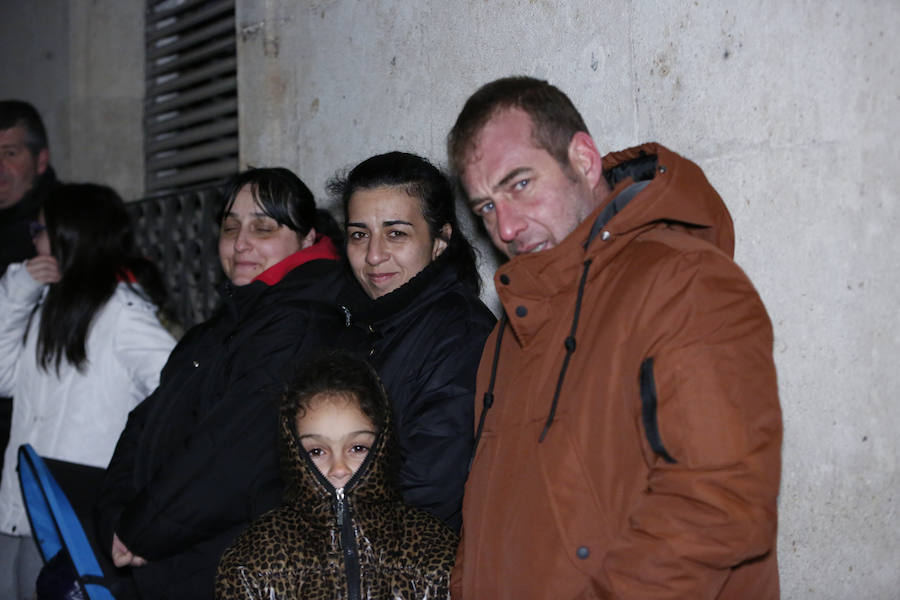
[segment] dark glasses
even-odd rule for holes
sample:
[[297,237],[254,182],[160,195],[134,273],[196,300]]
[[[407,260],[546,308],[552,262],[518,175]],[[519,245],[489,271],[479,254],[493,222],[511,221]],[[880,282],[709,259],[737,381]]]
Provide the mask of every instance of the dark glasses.
[[46,230],[46,225],[36,221],[29,222],[29,231],[31,238],[38,236],[42,232]]

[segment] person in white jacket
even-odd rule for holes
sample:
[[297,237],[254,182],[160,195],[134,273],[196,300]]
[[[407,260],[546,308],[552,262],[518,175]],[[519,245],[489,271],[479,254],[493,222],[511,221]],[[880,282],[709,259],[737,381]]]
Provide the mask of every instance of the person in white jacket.
[[31,598],[42,563],[29,527],[16,470],[17,451],[21,444],[30,443],[41,456],[102,468],[106,468],[130,411],[158,385],[160,371],[176,342],[157,319],[157,309],[166,301],[165,288],[156,266],[136,254],[131,223],[121,198],[109,187],[91,184],[67,184],[60,187],[45,200],[38,222],[32,224],[33,240],[39,255],[27,261],[10,265],[0,282],[0,394],[14,397],[10,440],[5,453],[0,490],[0,598]]

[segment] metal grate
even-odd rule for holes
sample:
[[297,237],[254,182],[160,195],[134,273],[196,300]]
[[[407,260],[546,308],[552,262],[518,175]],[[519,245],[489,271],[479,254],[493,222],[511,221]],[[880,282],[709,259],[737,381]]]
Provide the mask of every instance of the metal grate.
[[179,321],[186,329],[209,318],[218,302],[216,287],[222,276],[218,255],[218,231],[216,221],[223,197],[222,186],[214,186],[175,194],[144,199],[127,205],[133,219],[137,247],[162,270]]
[[144,125],[145,131],[145,187],[148,195],[163,194],[174,190],[220,181],[238,171],[238,135],[235,14],[235,0],[148,0],[146,20],[146,63],[147,71]]

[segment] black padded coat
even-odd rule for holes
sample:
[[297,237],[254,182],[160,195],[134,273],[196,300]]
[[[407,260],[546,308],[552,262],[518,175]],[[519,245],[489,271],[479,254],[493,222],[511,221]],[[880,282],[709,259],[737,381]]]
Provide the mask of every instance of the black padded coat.
[[335,260],[313,260],[296,267],[273,286],[258,280],[242,287],[223,285],[223,303],[210,320],[190,330],[175,348],[162,372],[159,388],[131,412],[108,469],[97,509],[99,535],[108,553],[114,531],[132,552],[148,560],[148,565],[132,569],[139,592],[143,598],[213,599],[215,568],[222,552],[252,520],[280,503],[281,493],[277,444],[277,402],[285,380],[303,356],[322,347],[321,327],[333,331],[327,315],[334,315],[333,307],[313,301],[333,298],[340,267]]
[[469,286],[461,281],[453,264],[439,257],[405,285],[375,300],[370,299],[354,280],[345,283],[340,299],[346,315],[346,327],[338,345],[368,359],[381,377],[392,405],[394,424],[401,460],[398,481],[406,503],[423,509],[436,516],[458,532],[461,524],[461,506],[473,438],[475,376],[485,341],[497,320]]

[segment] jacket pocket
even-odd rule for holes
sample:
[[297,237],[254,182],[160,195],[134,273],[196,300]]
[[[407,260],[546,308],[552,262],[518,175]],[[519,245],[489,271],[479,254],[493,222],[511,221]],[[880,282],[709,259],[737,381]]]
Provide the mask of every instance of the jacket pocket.
[[654,372],[654,360],[652,356],[642,362],[640,369],[641,416],[645,436],[652,450],[670,464],[678,462],[669,454],[663,442],[659,428],[657,407],[658,401]]
[[[558,571],[563,572],[566,563],[587,578],[584,582],[568,581],[567,588],[593,585],[588,582],[602,578],[602,567],[611,535],[608,514],[609,502],[603,498],[611,492],[605,488],[604,477],[592,472],[584,453],[593,451],[593,446],[584,444],[580,433],[570,430],[575,424],[569,416],[558,417],[556,423],[538,451],[538,461],[548,500],[548,509],[551,513],[557,535],[558,550],[553,548],[550,536],[545,537],[548,546],[543,550],[547,556],[553,556]],[[535,431],[540,432],[542,422],[535,425]]]

